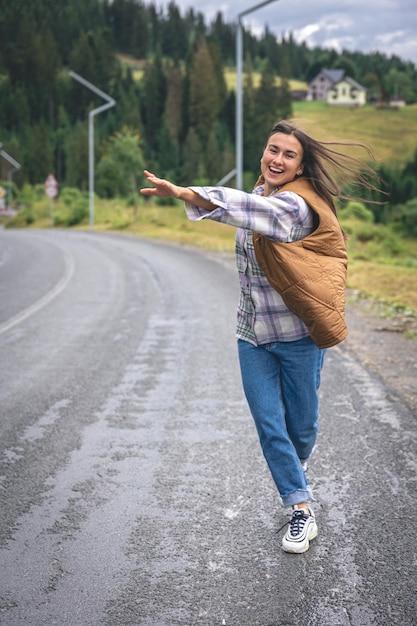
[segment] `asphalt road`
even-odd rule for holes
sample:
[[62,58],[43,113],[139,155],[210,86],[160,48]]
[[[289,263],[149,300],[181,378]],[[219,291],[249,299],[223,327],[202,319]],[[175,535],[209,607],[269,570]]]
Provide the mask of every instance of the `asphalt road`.
[[408,626],[417,623],[417,460],[416,418],[365,367],[336,347],[327,352],[321,391],[321,429],[309,476],[315,492],[319,535],[305,555],[288,555],[280,549],[281,527],[288,518],[267,471],[241,387],[234,334],[237,277],[231,264],[216,255],[130,237],[91,233],[29,230],[0,232],[0,623],[6,626],[299,626]]

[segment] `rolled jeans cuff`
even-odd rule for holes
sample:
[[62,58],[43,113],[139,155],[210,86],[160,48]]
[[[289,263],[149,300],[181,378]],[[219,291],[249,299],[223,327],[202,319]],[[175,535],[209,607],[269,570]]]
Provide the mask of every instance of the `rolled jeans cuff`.
[[305,502],[309,500],[315,500],[311,489],[308,485],[306,489],[302,489],[292,492],[285,496],[281,496],[282,501],[284,506],[288,507]]

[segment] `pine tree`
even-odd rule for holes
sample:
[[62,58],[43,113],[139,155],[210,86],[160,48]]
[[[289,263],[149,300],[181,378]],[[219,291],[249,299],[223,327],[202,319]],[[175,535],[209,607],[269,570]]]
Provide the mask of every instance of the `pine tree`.
[[264,64],[261,74],[261,78],[260,85],[255,94],[255,111],[261,128],[265,128],[265,130],[269,130],[277,120],[277,100],[277,88],[275,84],[276,76],[270,61],[267,59]]
[[165,108],[167,85],[167,80],[163,69],[161,52],[158,51],[153,62],[147,64],[144,72],[143,85],[144,96],[142,102],[142,116],[147,147],[147,155],[151,157],[155,153],[157,152],[158,144],[157,138]]
[[245,82],[243,96],[243,160],[244,170],[258,171],[260,155],[260,133],[256,99],[256,91],[253,82],[253,78],[252,69],[249,56],[247,56],[246,67],[248,71],[245,76]]
[[217,136],[214,128],[212,130],[209,136],[206,149],[204,154],[205,158],[205,170],[207,177],[212,184],[215,184],[225,173],[222,167],[222,154]]
[[168,5],[168,14],[167,19],[163,21],[162,38],[161,46],[163,54],[171,58],[176,61],[183,59],[186,57],[188,46],[188,42],[186,26],[184,21],[181,17],[179,10],[175,2],[170,2]]
[[235,42],[235,27],[224,23],[222,13],[218,11],[210,29],[210,34],[208,38],[209,42],[214,44],[219,48],[223,64],[227,64],[231,65],[234,64],[236,47]]
[[211,131],[216,120],[222,104],[217,81],[214,63],[205,39],[203,38],[200,42],[192,61],[190,72],[190,81],[189,114],[190,124],[194,129],[202,145],[206,144]]
[[114,95],[117,105],[114,111],[117,117],[118,127],[123,124],[131,128],[136,128],[143,136],[143,127],[140,108],[140,94],[139,89],[134,81],[131,68],[129,66],[122,77],[117,81]]
[[66,167],[67,152],[68,138],[70,137],[72,130],[67,112],[63,106],[60,106],[58,110],[57,119],[57,126],[55,135],[56,139],[55,144],[56,152],[55,159],[56,165],[55,170],[58,181],[62,181],[65,179]]
[[182,181],[186,184],[196,181],[198,177],[202,174],[203,164],[203,157],[199,139],[195,130],[192,126],[189,130],[184,146],[182,158],[183,165],[182,168]]
[[77,187],[83,190],[88,190],[88,128],[86,122],[77,122],[68,140],[67,149],[67,166],[66,181],[69,186],[73,187]]
[[169,178],[174,177],[176,178],[178,174],[179,154],[179,147],[178,140],[173,137],[165,116],[162,119],[161,126],[158,133],[158,163],[161,176]]
[[50,173],[54,171],[54,163],[53,146],[51,141],[46,123],[43,121],[27,130],[25,146],[24,163],[24,167],[28,180],[33,184],[42,183]]
[[290,118],[292,115],[292,100],[289,81],[289,65],[288,60],[285,56],[281,62],[281,77],[280,86],[278,89],[278,97],[276,117],[276,121]]
[[142,3],[139,3],[135,0],[113,0],[106,9],[107,21],[113,32],[114,43],[118,51],[140,58],[145,58],[149,47],[149,33],[147,21],[147,12]]
[[179,140],[182,127],[182,76],[180,67],[178,63],[175,63],[172,67],[168,69],[167,82],[167,94],[165,110],[166,119],[171,135],[175,140]]

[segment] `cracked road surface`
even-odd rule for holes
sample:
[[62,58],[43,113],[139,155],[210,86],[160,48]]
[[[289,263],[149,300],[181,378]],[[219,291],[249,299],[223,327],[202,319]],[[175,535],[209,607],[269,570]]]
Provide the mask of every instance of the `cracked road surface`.
[[328,350],[321,389],[321,429],[308,474],[315,493],[319,535],[305,555],[288,555],[281,550],[279,529],[288,518],[272,483],[241,388],[234,333],[238,286],[236,272],[221,256],[127,236],[80,232],[0,230],[0,624],[7,626],[293,626],[303,623],[320,626],[410,626],[417,623],[417,559],[415,509],[417,503],[416,418],[369,369],[339,348]]

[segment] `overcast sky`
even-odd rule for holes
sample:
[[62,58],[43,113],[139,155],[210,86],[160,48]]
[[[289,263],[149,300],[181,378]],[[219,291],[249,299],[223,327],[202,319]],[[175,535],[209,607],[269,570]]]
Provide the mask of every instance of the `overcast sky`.
[[[328,47],[338,50],[361,51],[365,53],[376,51],[390,55],[394,54],[417,65],[417,0],[274,0],[270,4],[260,8],[243,18],[244,26],[257,34],[262,33],[266,24],[279,39],[282,33],[292,32],[296,41],[305,42],[310,46]],[[182,14],[191,7],[205,15],[207,25],[221,11],[226,22],[234,21],[239,13],[261,4],[263,0],[232,0],[228,2],[216,2],[212,0],[174,0]],[[169,0],[155,0],[156,6],[167,7]]]

